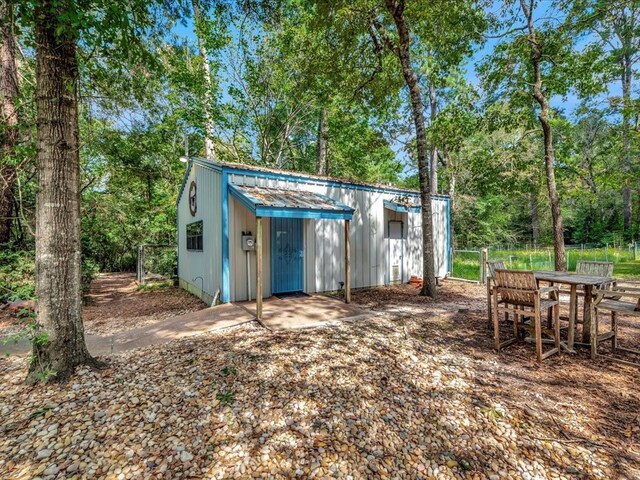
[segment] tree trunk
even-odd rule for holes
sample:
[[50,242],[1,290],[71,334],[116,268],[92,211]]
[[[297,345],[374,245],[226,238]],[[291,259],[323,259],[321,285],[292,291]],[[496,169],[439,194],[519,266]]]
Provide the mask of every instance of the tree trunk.
[[5,0],[0,0],[0,88],[2,99],[0,126],[1,151],[0,166],[0,244],[7,243],[11,240],[12,215],[14,200],[14,187],[16,179],[16,170],[9,158],[14,155],[18,137],[18,117],[16,107],[18,92],[17,66],[15,56],[15,39],[13,33],[14,24],[13,13],[13,7]]
[[82,316],[81,281],[79,142],[77,99],[78,68],[76,54],[76,37],[70,24],[62,19],[71,9],[70,1],[41,0],[35,7],[37,139],[38,189],[36,204],[36,277],[37,319],[46,336],[42,341],[34,341],[32,362],[29,375],[31,380],[54,378],[59,381],[64,381],[78,364],[98,364],[89,354],[85,343]]
[[411,41],[409,31],[404,18],[404,0],[400,0],[397,4],[395,0],[385,0],[388,11],[392,16],[397,29],[399,42],[395,51],[401,65],[405,81],[408,87],[412,112],[416,133],[416,140],[421,203],[423,243],[422,247],[423,261],[423,287],[420,294],[436,298],[437,293],[435,276],[431,193],[426,134],[422,98],[417,75],[411,64],[410,53],[410,47]]
[[[430,162],[430,172],[431,190],[434,194],[438,194],[438,153],[435,142],[431,141]],[[437,101],[436,90],[432,82],[430,80],[429,85],[430,113],[430,120],[432,125],[436,118],[437,114]]]
[[327,143],[328,130],[327,121],[327,109],[322,107],[320,114],[318,129],[316,162],[316,173],[319,175],[328,175]]
[[556,187],[554,163],[555,165],[555,157],[553,143],[553,135],[550,120],[550,107],[547,99],[542,90],[542,77],[541,62],[542,54],[541,47],[537,42],[535,29],[532,18],[533,12],[533,0],[527,5],[526,0],[520,0],[522,10],[526,17],[528,30],[528,39],[531,52],[531,60],[534,74],[533,97],[538,103],[541,109],[538,117],[543,131],[546,175],[547,185],[551,208],[553,228],[555,267],[555,271],[566,271],[566,264],[563,228],[563,221],[560,206],[560,202]]
[[205,155],[207,159],[214,159],[214,154],[213,142],[214,134],[214,125],[211,113],[212,105],[212,88],[210,63],[207,50],[202,35],[200,24],[202,20],[201,12],[198,4],[198,0],[192,0],[192,4],[194,12],[194,21],[196,33],[198,41],[199,52],[203,61],[203,77],[205,86],[204,99],[205,131]]
[[622,72],[621,78],[623,102],[622,119],[622,131],[623,147],[622,170],[624,175],[623,198],[623,212],[624,232],[625,238],[630,239],[632,224],[632,192],[629,183],[629,176],[631,171],[630,142],[630,114],[631,90],[632,62],[630,58],[630,47],[624,43],[625,47],[625,54],[623,54],[621,62]]
[[[456,193],[456,188],[457,178],[456,173],[452,168],[449,184],[448,190],[448,194],[450,198],[452,212],[455,214],[457,205],[455,191]],[[454,227],[454,223],[450,221],[450,232],[452,247],[453,249],[454,243],[455,234]],[[450,165],[450,161],[447,161],[447,165]]]

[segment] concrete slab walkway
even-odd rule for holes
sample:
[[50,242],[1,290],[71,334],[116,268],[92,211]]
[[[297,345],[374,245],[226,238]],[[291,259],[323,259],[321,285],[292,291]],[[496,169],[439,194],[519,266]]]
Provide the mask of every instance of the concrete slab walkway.
[[[87,335],[86,340],[88,349],[92,355],[102,355],[120,352],[155,344],[165,343],[175,339],[196,335],[239,325],[254,320],[254,317],[241,307],[233,304],[224,304],[178,316],[152,324],[122,332],[111,336]],[[27,340],[0,345],[0,353],[13,355],[30,353],[31,348]]]
[[[313,327],[337,321],[357,318],[371,315],[353,304],[346,304],[343,300],[323,295],[309,295],[311,296],[280,299],[276,297],[271,297],[263,301],[263,323],[269,328],[276,330]],[[253,301],[237,303],[253,315],[255,314],[257,304]]]
[[[242,302],[234,304],[224,304],[177,316],[148,325],[126,331],[110,336],[86,335],[88,350],[94,355],[107,355],[150,345],[166,343],[172,340],[201,334],[235,326],[255,320],[255,302]],[[321,295],[283,299],[272,297],[265,300],[263,304],[263,323],[273,331],[314,327],[340,321],[367,317],[373,315],[351,304],[346,304],[338,299]],[[27,341],[14,342],[3,345],[0,338],[0,353],[14,355],[28,354],[32,349]]]

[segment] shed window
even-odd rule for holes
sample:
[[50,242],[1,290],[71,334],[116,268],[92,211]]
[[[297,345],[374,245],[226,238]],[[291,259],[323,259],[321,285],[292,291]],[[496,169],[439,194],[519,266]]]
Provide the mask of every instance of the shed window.
[[187,250],[196,251],[203,251],[203,220],[197,222],[191,223],[186,226],[186,230]]

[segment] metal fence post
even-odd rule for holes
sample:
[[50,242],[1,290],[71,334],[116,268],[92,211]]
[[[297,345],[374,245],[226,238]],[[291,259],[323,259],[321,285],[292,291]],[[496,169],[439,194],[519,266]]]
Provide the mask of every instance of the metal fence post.
[[634,243],[634,261],[638,260],[638,243],[636,240]]
[[139,284],[143,284],[145,279],[144,266],[144,245],[139,245],[138,248],[138,267],[137,272],[138,282]]

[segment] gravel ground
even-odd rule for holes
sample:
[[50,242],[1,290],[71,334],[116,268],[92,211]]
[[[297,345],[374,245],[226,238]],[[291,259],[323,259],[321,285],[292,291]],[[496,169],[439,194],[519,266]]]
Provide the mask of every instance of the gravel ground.
[[0,478],[352,478],[587,479],[638,478],[640,428],[637,368],[590,362],[585,355],[555,357],[537,366],[531,345],[520,345],[495,354],[485,329],[481,288],[446,283],[438,302],[424,301],[407,287],[397,287],[401,302],[391,302],[393,288],[354,293],[354,300],[381,311],[378,317],[334,326],[272,334],[252,325],[129,352],[106,359],[108,367],[97,372],[82,368],[66,386],[24,386],[25,359],[0,359]]

